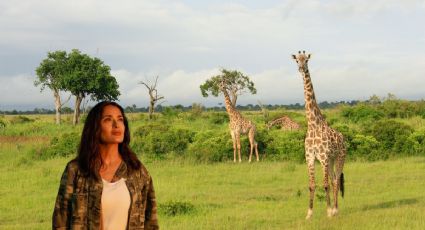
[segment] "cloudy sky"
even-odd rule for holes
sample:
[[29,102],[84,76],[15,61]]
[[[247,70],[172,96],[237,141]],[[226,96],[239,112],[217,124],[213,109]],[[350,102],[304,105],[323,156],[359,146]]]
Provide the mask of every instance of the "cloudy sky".
[[101,58],[110,67],[120,86],[120,103],[125,106],[135,104],[139,107],[148,107],[148,99],[146,90],[139,81],[159,75],[158,91],[166,98],[165,105],[201,103],[207,106],[215,106],[224,99],[211,97],[203,98],[198,87],[208,78],[219,73],[220,68],[236,69],[251,77],[258,91],[257,95],[244,95],[239,98],[238,104],[256,104],[260,101],[266,104],[278,104],[303,103],[303,85],[291,54],[303,49],[313,54],[309,66],[318,101],[364,100],[375,94],[382,97],[391,92],[400,98],[416,100],[425,98],[425,7],[425,0],[383,0],[367,1],[349,0],[339,1],[321,0],[303,1],[299,0],[277,1],[272,0],[224,1],[219,0],[205,1],[185,0],[177,1],[107,0],[77,0],[69,1],[47,0],[24,0],[16,1],[0,0],[0,110],[44,108],[54,109],[52,93],[46,90],[41,93],[39,88],[34,87],[35,69],[46,56],[48,51],[78,49],[87,54]]

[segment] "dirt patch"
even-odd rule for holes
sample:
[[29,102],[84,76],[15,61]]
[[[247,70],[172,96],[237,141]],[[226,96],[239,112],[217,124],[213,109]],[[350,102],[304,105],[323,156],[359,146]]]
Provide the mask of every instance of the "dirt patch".
[[33,142],[39,142],[37,143],[43,142],[47,142],[51,139],[49,137],[43,136],[0,136],[0,143],[14,143]]

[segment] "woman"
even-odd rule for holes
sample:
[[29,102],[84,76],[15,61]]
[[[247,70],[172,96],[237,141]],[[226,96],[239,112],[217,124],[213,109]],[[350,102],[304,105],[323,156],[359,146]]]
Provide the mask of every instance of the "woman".
[[68,163],[62,176],[53,214],[53,229],[100,229],[104,230],[113,229],[158,229],[155,195],[151,176],[129,147],[130,133],[127,120],[121,106],[114,102],[103,101],[99,103],[90,110],[85,122],[82,134],[77,157]]

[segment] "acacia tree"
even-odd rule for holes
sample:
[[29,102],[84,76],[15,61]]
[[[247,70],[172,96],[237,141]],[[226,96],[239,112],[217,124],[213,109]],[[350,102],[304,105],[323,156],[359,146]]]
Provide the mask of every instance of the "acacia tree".
[[143,85],[147,88],[149,95],[150,100],[149,107],[149,119],[152,119],[155,107],[155,104],[164,99],[164,96],[162,96],[158,95],[157,88],[157,83],[159,76],[156,76],[154,82],[152,82],[147,79],[145,81],[141,81],[138,83]]
[[61,101],[60,90],[66,90],[63,83],[63,78],[67,71],[67,55],[66,51],[56,51],[54,52],[48,52],[47,58],[42,61],[39,66],[36,70],[37,79],[34,81],[34,85],[37,86],[41,85],[41,91],[43,91],[46,87],[52,90],[54,96],[55,102],[56,120],[56,124],[60,124],[61,120],[61,108],[70,98],[63,103]]
[[234,70],[230,70],[222,69],[221,74],[214,76],[207,80],[204,84],[200,85],[201,92],[204,98],[209,96],[208,92],[209,93],[216,97],[221,93],[220,89],[220,85],[223,81],[225,84],[225,88],[229,93],[231,100],[233,106],[236,106],[238,96],[243,94],[248,91],[252,94],[256,94],[256,89],[253,82],[249,78],[249,77],[238,71]]
[[117,100],[120,93],[118,90],[118,84],[114,76],[110,75],[110,67],[104,64],[103,61],[97,58],[92,58],[86,54],[82,54],[79,50],[74,49],[68,56],[67,73],[64,78],[64,87],[68,90],[75,96],[75,104],[73,122],[74,126],[79,123],[80,109],[81,102],[89,95],[90,99],[95,101],[104,100]]

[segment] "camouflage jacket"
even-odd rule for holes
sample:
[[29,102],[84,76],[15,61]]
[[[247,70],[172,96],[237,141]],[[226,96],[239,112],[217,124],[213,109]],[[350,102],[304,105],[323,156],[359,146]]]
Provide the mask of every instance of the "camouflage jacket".
[[[52,229],[91,229],[95,230],[100,229],[101,213],[101,199],[103,187],[103,182],[95,179],[84,177],[80,171],[76,161],[72,161],[67,164],[62,176],[53,214],[52,225]],[[130,193],[131,201],[128,216],[127,230],[140,229],[159,229],[157,219],[157,209],[152,179],[145,167],[142,165],[139,171],[130,170],[123,161],[114,175],[118,178],[125,178],[127,187]]]

